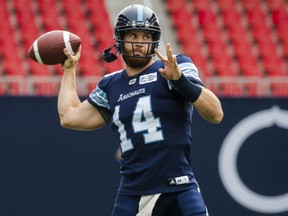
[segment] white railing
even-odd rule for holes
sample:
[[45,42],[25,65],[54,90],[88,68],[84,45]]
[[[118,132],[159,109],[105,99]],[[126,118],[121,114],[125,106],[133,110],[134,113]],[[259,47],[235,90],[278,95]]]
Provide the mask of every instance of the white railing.
[[[56,96],[58,93],[62,77],[63,76],[30,76],[26,77],[14,76],[2,76],[0,79],[0,95],[23,96]],[[85,77],[77,77],[76,84],[77,82],[77,91],[80,96],[87,96],[96,85],[102,77],[98,76],[89,76]]]
[[[267,78],[251,77],[247,78],[235,77],[207,77],[202,79],[206,87],[212,90],[217,96],[230,97],[288,97],[288,77],[271,77]],[[57,96],[62,76],[30,76],[26,77],[12,76],[2,76],[0,79],[0,95],[25,96]],[[80,96],[86,96],[91,92],[102,77],[98,76],[80,77],[77,77],[77,91]]]
[[288,97],[288,77],[278,77],[268,77],[262,78],[256,77],[208,77],[204,79],[205,86],[215,92],[218,96],[235,97]]

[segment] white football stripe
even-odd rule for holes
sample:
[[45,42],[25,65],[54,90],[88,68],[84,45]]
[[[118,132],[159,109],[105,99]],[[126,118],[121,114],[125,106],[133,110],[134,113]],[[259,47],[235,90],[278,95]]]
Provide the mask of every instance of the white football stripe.
[[42,64],[43,64],[43,62],[39,53],[38,44],[38,40],[36,40],[33,44],[34,53],[37,61],[38,62]]
[[63,37],[65,45],[65,46],[73,56],[75,54],[72,48],[71,44],[69,40],[70,40],[69,36],[69,32],[68,31],[64,31],[63,33]]

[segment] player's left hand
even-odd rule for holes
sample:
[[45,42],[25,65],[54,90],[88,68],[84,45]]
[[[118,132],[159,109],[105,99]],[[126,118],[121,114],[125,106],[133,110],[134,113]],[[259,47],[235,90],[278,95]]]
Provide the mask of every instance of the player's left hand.
[[157,48],[154,49],[155,53],[158,57],[164,64],[164,68],[160,68],[159,71],[161,75],[165,78],[169,80],[173,80],[175,81],[179,79],[181,75],[181,72],[179,68],[177,63],[176,56],[173,55],[173,51],[172,51],[170,43],[168,43],[166,48],[167,56],[168,57],[165,57],[161,54]]

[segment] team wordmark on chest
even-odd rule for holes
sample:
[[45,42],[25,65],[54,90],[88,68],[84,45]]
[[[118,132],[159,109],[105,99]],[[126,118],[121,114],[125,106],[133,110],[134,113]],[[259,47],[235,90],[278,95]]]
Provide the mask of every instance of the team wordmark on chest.
[[145,92],[145,88],[141,88],[141,89],[136,90],[126,94],[120,94],[119,98],[117,102],[122,101],[137,95],[144,94]]

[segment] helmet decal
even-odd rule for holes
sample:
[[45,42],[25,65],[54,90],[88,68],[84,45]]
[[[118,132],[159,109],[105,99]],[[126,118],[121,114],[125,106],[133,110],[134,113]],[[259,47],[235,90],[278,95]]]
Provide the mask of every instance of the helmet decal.
[[138,15],[137,19],[138,23],[139,21],[143,21],[143,10],[141,6],[140,8],[138,4],[137,9],[138,14],[136,15]]

